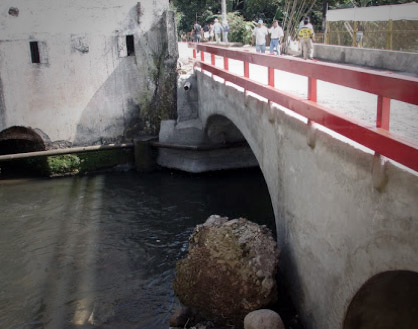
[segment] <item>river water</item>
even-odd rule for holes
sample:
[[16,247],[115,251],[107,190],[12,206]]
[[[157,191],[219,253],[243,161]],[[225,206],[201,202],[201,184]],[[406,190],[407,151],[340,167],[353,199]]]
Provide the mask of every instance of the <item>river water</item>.
[[239,171],[195,176],[164,171],[147,174],[139,174],[135,172],[113,173],[55,179],[0,181],[0,329],[11,329],[109,328],[116,329],[140,328],[147,329],[167,329],[170,315],[178,303],[172,289],[176,261],[185,255],[188,238],[196,224],[203,223],[210,214],[219,214],[234,218],[241,216],[274,228],[274,217],[269,196],[262,174],[257,170]]

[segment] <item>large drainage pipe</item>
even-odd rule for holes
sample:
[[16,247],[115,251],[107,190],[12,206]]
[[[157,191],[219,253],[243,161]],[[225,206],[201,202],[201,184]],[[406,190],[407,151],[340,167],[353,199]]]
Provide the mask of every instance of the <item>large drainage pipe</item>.
[[190,81],[189,81],[185,83],[184,86],[184,90],[186,91],[190,90],[191,86],[191,85]]
[[4,155],[0,155],[0,162],[5,161],[16,159],[30,158],[34,157],[49,156],[77,153],[86,152],[92,152],[100,150],[118,149],[125,148],[133,148],[134,144],[132,143],[126,143],[124,144],[118,144],[100,145],[94,146],[78,147],[61,149],[57,149],[42,151],[22,153],[10,154]]

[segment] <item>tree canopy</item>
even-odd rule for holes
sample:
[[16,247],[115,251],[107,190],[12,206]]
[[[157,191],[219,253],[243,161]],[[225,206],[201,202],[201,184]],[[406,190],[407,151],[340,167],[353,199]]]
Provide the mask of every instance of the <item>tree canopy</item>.
[[[172,0],[171,5],[177,14],[177,24],[179,32],[182,31],[187,32],[191,30],[193,25],[196,20],[202,25],[208,23],[221,14],[221,0]],[[286,15],[286,0],[227,0],[227,12],[233,12],[237,15],[242,16],[244,21],[254,21],[262,18],[266,23],[270,24],[274,18],[282,21]],[[319,30],[321,27],[324,8],[335,9],[343,8],[398,4],[412,2],[415,0],[320,0],[316,0],[314,5],[309,13],[303,13],[311,15],[312,22]]]

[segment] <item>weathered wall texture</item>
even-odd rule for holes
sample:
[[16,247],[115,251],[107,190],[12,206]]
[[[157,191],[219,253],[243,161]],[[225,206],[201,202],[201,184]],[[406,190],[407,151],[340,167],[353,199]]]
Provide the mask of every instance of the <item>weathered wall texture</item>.
[[0,131],[6,128],[6,119],[5,114],[6,109],[5,108],[3,92],[3,86],[1,78],[1,72],[0,75]]
[[416,255],[418,248],[418,175],[407,171],[389,162],[382,169],[386,179],[380,179],[378,166],[374,167],[374,156],[351,144],[335,138],[322,131],[312,131],[306,123],[251,96],[246,96],[235,88],[213,80],[205,74],[197,72],[199,95],[200,116],[205,126],[212,115],[223,115],[233,122],[243,134],[251,147],[265,176],[275,213],[279,244],[282,250],[280,265],[287,276],[295,300],[308,328],[323,329],[340,329],[348,307],[355,294],[368,279],[379,273],[390,270],[408,270],[418,272],[418,261]]
[[[103,143],[125,140],[141,134],[158,134],[160,119],[176,119],[176,64],[178,55],[173,12],[168,12],[168,0],[162,1],[100,0],[77,0],[73,1],[59,0],[39,0],[33,1],[15,0],[12,6],[19,9],[18,16],[9,14],[9,3],[0,3],[0,76],[3,88],[4,112],[0,100],[1,129],[16,125],[41,129],[52,141],[65,140],[77,145]],[[38,41],[41,64],[32,63],[29,42]],[[135,54],[128,56],[127,35],[133,35]]]
[[314,44],[314,58],[335,62],[348,64],[352,64],[387,70],[406,72],[418,74],[418,54],[406,52],[363,48],[349,47],[321,44]]

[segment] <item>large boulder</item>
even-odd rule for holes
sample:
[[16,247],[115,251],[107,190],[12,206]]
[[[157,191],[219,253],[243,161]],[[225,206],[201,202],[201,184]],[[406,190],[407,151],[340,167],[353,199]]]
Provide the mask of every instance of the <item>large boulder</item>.
[[277,295],[275,278],[279,253],[277,246],[269,229],[242,218],[230,220],[217,216],[212,216],[202,225],[198,225],[189,240],[189,248],[187,257],[177,262],[174,289],[180,300],[183,304],[199,310],[203,316],[219,323],[231,324],[242,328],[244,317],[250,312],[262,308],[276,301]]

